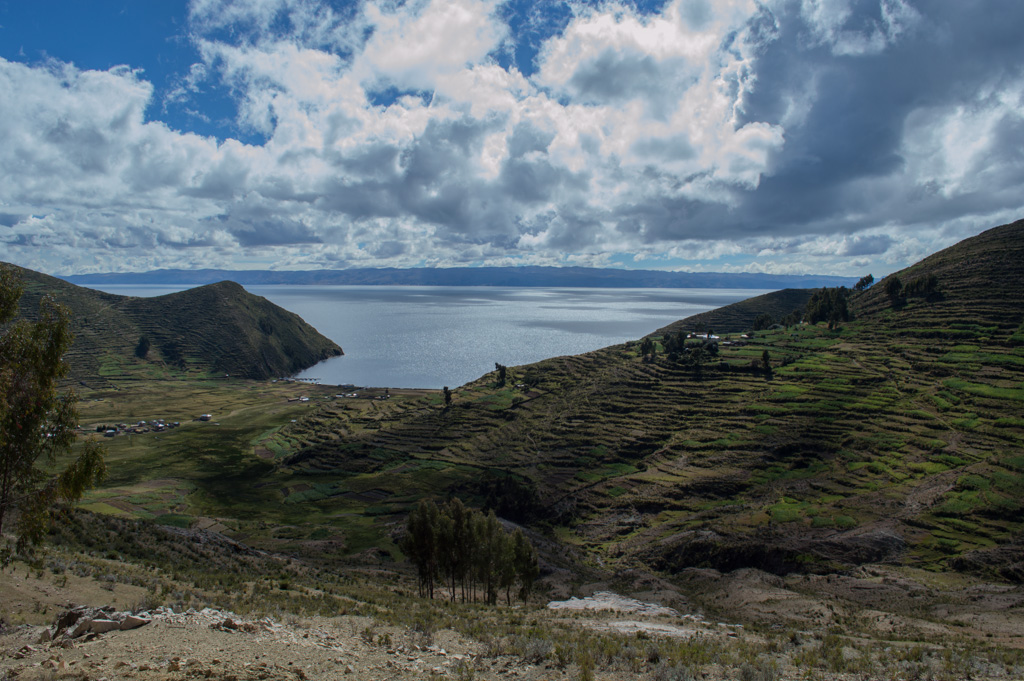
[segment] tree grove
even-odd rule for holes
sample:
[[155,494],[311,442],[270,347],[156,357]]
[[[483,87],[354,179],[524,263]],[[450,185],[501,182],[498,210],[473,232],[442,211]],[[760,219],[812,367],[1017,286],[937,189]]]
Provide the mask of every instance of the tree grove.
[[537,552],[519,528],[507,533],[492,511],[486,514],[464,506],[460,499],[455,498],[439,508],[432,500],[422,500],[410,514],[401,547],[417,570],[420,595],[432,598],[439,584],[448,590],[452,601],[461,596],[462,602],[480,600],[495,605],[501,593],[511,605],[513,588],[520,599],[525,600],[531,592],[539,571]]

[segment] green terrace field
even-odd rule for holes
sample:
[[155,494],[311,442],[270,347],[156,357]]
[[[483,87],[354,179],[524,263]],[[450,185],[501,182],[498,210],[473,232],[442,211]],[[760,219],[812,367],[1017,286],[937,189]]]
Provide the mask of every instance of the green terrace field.
[[[926,347],[891,355],[867,322],[851,322],[832,332],[823,325],[776,330],[723,348],[698,379],[693,370],[664,358],[643,362],[634,347],[620,346],[577,357],[555,359],[513,372],[513,380],[540,377],[535,389],[499,388],[485,378],[456,392],[453,407],[412,402],[385,416],[329,407],[309,435],[313,443],[285,461],[295,474],[329,479],[342,470],[354,473],[343,487],[387,492],[373,511],[403,514],[418,495],[455,493],[512,510],[522,521],[541,520],[570,528],[579,543],[607,559],[644,557],[669,567],[725,561],[734,551],[778,569],[795,561],[828,565],[861,551],[906,553],[905,559],[939,567],[952,556],[1006,542],[1020,528],[1020,454],[1024,430],[1003,396],[987,393],[1021,381],[1014,362],[1001,362],[973,382],[952,378],[960,369],[944,355],[932,359],[926,372],[914,367],[932,354]],[[858,546],[856,536],[897,521],[910,546]],[[709,555],[677,551],[677,543],[703,527],[723,536]],[[768,554],[747,556],[746,542],[767,533],[778,538]],[[774,368],[771,379],[750,365],[768,348]],[[988,354],[1019,358],[1017,347],[989,348]]]
[[[364,535],[362,549],[371,546],[364,538],[378,539],[371,517],[363,514],[367,501],[354,495],[338,507],[316,503],[333,496],[342,499],[331,485],[284,470],[276,463],[289,452],[306,445],[304,430],[317,424],[325,404],[341,400],[330,387],[290,382],[259,382],[230,379],[181,379],[173,381],[139,380],[120,390],[88,391],[78,406],[85,437],[99,437],[107,447],[108,477],[100,488],[89,491],[81,505],[84,509],[111,515],[152,520],[160,524],[211,529],[284,550],[296,540],[328,539],[339,546],[341,537],[347,537],[346,549],[352,549],[351,540]],[[181,422],[179,427],[156,432],[101,437],[93,431],[120,423],[133,424],[158,419]],[[345,400],[348,408],[373,412],[383,403],[370,398]],[[412,399],[400,393],[389,404]],[[201,414],[211,414],[210,421],[197,420]],[[355,513],[355,522],[343,517]],[[308,403],[297,400],[301,396],[309,397]]]
[[[615,568],[638,566],[673,572],[685,567],[757,567],[773,572],[827,572],[880,560],[933,570],[964,569],[1019,579],[1024,571],[1012,548],[1024,527],[1024,311],[1020,307],[1023,222],[987,232],[894,276],[906,280],[897,291],[887,279],[849,297],[850,320],[797,324],[744,334],[724,330],[737,319],[757,316],[747,301],[699,316],[703,328],[720,329],[718,346],[696,361],[698,338],[670,357],[668,333],[688,329],[689,319],[653,336],[654,356],[642,356],[640,341],[510,369],[504,385],[494,372],[455,390],[449,406],[438,392],[403,391],[386,400],[332,398],[328,388],[233,380],[137,381],[121,391],[91,391],[82,409],[85,424],[159,417],[184,423],[173,431],[110,440],[111,474],[104,488],[89,493],[86,508],[173,524],[212,527],[253,545],[334,558],[401,557],[394,541],[410,509],[422,498],[458,497],[546,537],[549,561],[574,560]],[[783,291],[762,298],[776,310],[788,310],[792,295]],[[213,422],[191,421],[200,413],[214,413]],[[306,403],[287,401],[304,393],[312,398]]]

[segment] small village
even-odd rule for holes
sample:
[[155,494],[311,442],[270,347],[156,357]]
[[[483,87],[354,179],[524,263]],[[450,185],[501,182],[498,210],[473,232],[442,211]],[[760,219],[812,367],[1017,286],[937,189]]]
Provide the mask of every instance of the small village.
[[[179,427],[182,424],[178,421],[167,421],[163,419],[154,419],[149,421],[141,420],[133,424],[125,423],[119,423],[111,425],[99,425],[94,428],[79,426],[78,431],[82,433],[88,433],[93,432],[102,433],[104,437],[116,437],[117,435],[138,434],[157,432],[162,432]],[[198,420],[203,420],[201,416]],[[208,417],[211,415],[202,415]]]

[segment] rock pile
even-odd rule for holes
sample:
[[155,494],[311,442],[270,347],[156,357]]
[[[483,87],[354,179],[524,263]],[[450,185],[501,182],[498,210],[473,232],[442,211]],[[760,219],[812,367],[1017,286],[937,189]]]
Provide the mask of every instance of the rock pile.
[[53,625],[41,634],[39,642],[56,641],[74,639],[90,634],[96,635],[116,630],[129,630],[143,626],[151,622],[152,618],[146,613],[134,614],[130,612],[119,612],[108,606],[97,608],[78,606],[64,612],[57,617]]

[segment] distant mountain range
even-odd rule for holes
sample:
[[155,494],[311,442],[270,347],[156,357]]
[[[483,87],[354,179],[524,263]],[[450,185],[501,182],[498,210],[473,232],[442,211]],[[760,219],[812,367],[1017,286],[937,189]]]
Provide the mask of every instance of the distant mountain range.
[[747,273],[703,273],[568,267],[522,266],[518,267],[468,268],[400,268],[291,271],[201,269],[197,270],[160,270],[137,273],[114,273],[74,275],[62,277],[66,281],[80,285],[200,285],[229,280],[244,285],[400,285],[446,286],[567,287],[596,288],[730,288],[753,289],[814,288],[829,286],[852,286],[856,278],[819,275],[782,275]]

